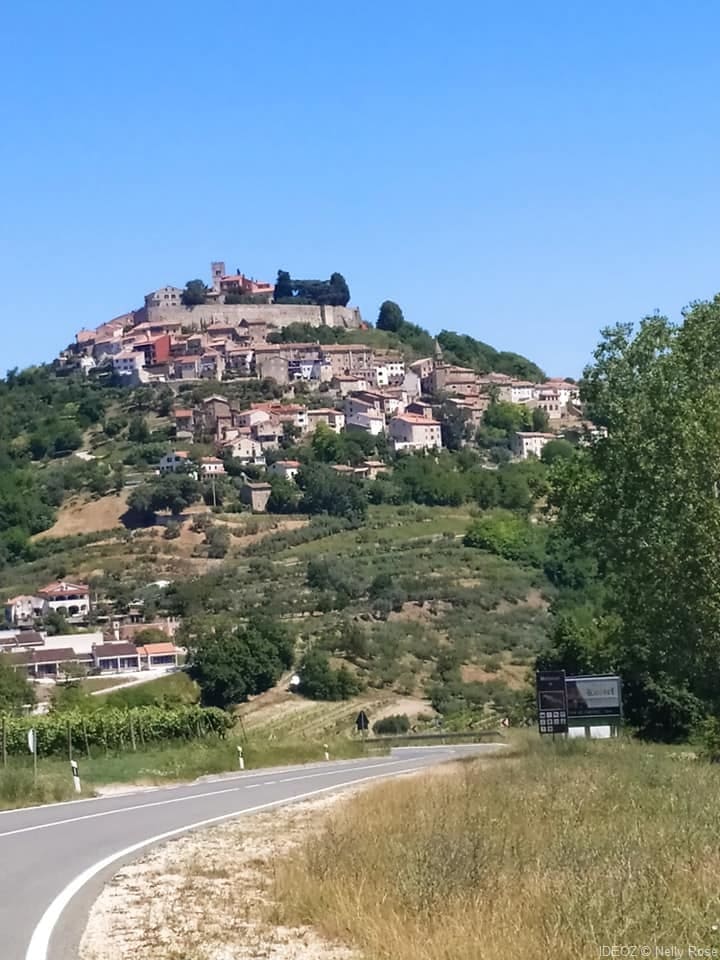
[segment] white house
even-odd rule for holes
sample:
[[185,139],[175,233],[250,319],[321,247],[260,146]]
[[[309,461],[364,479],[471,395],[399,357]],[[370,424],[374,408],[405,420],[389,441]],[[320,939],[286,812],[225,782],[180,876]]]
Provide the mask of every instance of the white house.
[[118,375],[125,376],[136,377],[140,368],[144,367],[145,354],[141,351],[123,350],[113,356],[111,361],[113,370]]
[[223,449],[230,451],[232,457],[239,460],[245,464],[254,464],[264,466],[266,461],[264,452],[261,443],[249,436],[240,435],[223,443]]
[[340,411],[330,408],[320,408],[307,411],[307,417],[308,431],[314,431],[319,423],[323,423],[336,433],[341,432],[345,425],[345,414]]
[[[519,404],[526,403],[533,399],[535,386],[532,382],[528,381],[514,380],[506,387],[500,387],[500,396],[504,398],[504,393],[512,403]],[[509,396],[506,395],[509,390]]]
[[399,451],[404,450],[427,450],[442,447],[441,430],[441,425],[439,421],[412,414],[403,414],[391,418],[389,425],[389,435],[395,449]]
[[295,460],[277,460],[268,469],[268,473],[290,480],[294,482],[297,475],[301,467],[300,461]]
[[215,457],[201,457],[200,466],[201,476],[206,477],[224,475],[226,471],[222,460]]
[[47,598],[30,595],[20,595],[15,597],[8,599],[5,605],[5,621],[15,626],[32,624],[35,619],[45,615],[49,609]]
[[91,605],[89,587],[84,584],[73,583],[68,581],[56,581],[45,586],[38,591],[39,596],[47,601],[49,609],[53,611],[60,611],[69,618],[82,618],[89,614]]
[[384,416],[375,412],[371,409],[368,413],[358,412],[346,419],[346,427],[362,429],[374,436],[376,436],[383,432],[385,428],[385,420]]
[[526,459],[532,455],[539,458],[545,445],[550,441],[556,438],[554,434],[550,433],[530,432],[516,432],[513,437],[511,444],[513,452],[522,459]]
[[163,474],[178,472],[178,469],[187,469],[190,462],[188,451],[174,451],[166,454],[162,457],[159,463],[159,472]]

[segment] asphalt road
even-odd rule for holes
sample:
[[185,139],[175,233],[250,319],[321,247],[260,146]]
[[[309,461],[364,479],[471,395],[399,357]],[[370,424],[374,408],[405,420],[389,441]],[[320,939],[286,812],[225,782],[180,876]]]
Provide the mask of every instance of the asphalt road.
[[77,960],[79,942],[93,903],[104,885],[123,863],[140,857],[146,847],[201,826],[329,792],[359,783],[408,773],[459,756],[496,750],[497,744],[450,747],[412,747],[392,751],[391,756],[250,771],[180,786],[140,791],[134,793],[0,813],[0,960]]

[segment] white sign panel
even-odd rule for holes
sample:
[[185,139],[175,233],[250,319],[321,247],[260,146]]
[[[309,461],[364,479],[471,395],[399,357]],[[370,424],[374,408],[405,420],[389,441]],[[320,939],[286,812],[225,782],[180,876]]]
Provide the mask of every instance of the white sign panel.
[[604,677],[567,677],[566,686],[568,709],[568,716],[574,717],[593,716],[621,716],[621,682],[619,677],[611,676]]

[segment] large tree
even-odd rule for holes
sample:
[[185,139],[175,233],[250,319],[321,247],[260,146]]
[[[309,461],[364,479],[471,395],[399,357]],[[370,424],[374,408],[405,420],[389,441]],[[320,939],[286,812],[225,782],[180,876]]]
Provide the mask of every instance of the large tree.
[[381,304],[376,325],[378,329],[384,330],[390,332],[398,332],[405,322],[402,310],[398,304],[394,301],[386,300]]
[[[567,629],[567,620],[556,629],[555,663],[571,663],[572,669],[617,670],[623,675],[628,720],[649,737],[681,739],[704,713],[720,714],[720,396],[720,296],[711,301],[693,304],[679,326],[658,315],[646,318],[636,333],[627,325],[605,330],[592,364],[584,373],[582,398],[590,418],[608,429],[608,435],[556,468],[557,479],[552,501],[557,510],[559,533],[596,562],[605,590],[604,608],[597,611],[593,630]],[[582,636],[589,637],[586,657],[583,649]]]
[[35,698],[32,686],[21,672],[17,672],[10,663],[11,655],[0,655],[0,714],[7,713],[21,712],[23,707],[34,704]]
[[228,709],[273,686],[284,670],[291,666],[293,659],[293,643],[280,625],[264,620],[253,620],[244,625],[239,624],[226,615],[190,623],[183,631],[183,641],[188,651],[188,674],[199,684],[202,704]]
[[274,298],[275,302],[282,302],[292,299],[294,292],[291,277],[288,271],[278,270],[274,293]]
[[182,303],[186,306],[200,305],[205,303],[208,289],[202,280],[196,279],[187,282],[181,296]]

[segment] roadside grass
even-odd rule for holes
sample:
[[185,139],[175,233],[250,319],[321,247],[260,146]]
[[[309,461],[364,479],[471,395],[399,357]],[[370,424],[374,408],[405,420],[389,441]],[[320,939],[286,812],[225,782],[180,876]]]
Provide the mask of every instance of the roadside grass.
[[103,705],[128,708],[145,705],[158,704],[190,704],[197,703],[199,699],[199,687],[183,670],[150,680],[141,684],[134,684],[96,697],[99,706]]
[[[233,737],[225,740],[214,738],[184,742],[173,741],[163,745],[131,752],[85,757],[76,753],[84,796],[92,796],[95,788],[109,784],[127,784],[150,785],[193,780],[199,777],[239,770],[238,747],[242,746],[246,770],[280,765],[323,761],[326,742],[331,759],[346,759],[364,755],[362,742],[343,737],[321,739],[300,737],[277,740],[260,737],[243,739]],[[32,756],[8,758],[6,767],[0,766],[0,810],[75,798],[69,761],[57,759],[39,759],[37,782],[34,778]]]
[[362,803],[347,803],[327,817],[299,854],[276,864],[273,923],[312,925],[324,936],[359,949],[363,956],[379,960],[503,960],[509,955],[537,960],[600,957],[603,945],[646,945],[651,949],[676,944],[720,949],[719,847],[715,803],[720,783],[718,767],[683,759],[678,751],[629,741],[546,743],[527,737],[515,740],[515,755],[462,763],[430,774],[383,784],[363,793]]

